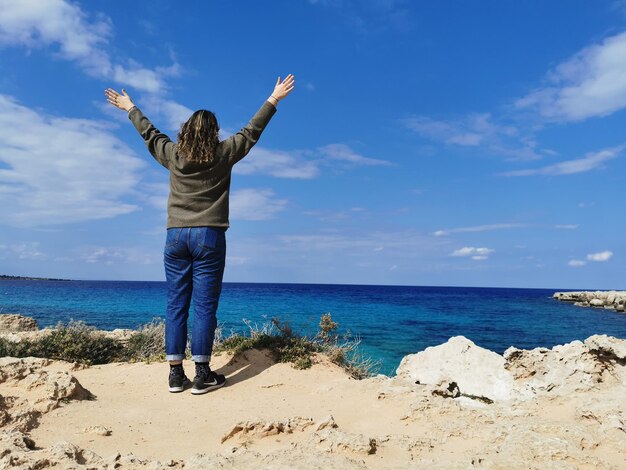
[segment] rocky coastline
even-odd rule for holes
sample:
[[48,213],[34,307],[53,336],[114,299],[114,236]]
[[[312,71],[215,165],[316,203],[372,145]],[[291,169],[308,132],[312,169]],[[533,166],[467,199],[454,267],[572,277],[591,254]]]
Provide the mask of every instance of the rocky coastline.
[[616,291],[583,291],[561,292],[557,292],[552,295],[554,299],[561,301],[574,303],[575,306],[602,308],[623,312],[626,310],[626,291]]
[[[237,356],[223,355],[213,358],[212,367],[228,376],[229,386],[202,397],[166,392],[166,363],[115,363],[93,366],[41,358],[0,357],[0,468],[180,469],[317,468],[332,466],[343,469],[390,468],[436,469],[626,468],[626,340],[597,334],[584,340],[553,347],[525,350],[510,347],[503,355],[481,348],[465,337],[457,336],[440,345],[404,357],[394,377],[379,376],[357,381],[323,357],[318,357],[310,370],[296,370],[287,364],[275,362],[264,350],[253,350]],[[0,336],[14,338],[37,333],[32,319],[14,317],[3,319],[0,314]],[[172,442],[172,423],[181,439]],[[194,366],[185,362],[186,371]]]
[[24,276],[4,275],[0,275],[0,281],[5,280],[14,281],[14,280],[37,281],[60,281],[69,282],[69,279],[53,278],[32,277]]

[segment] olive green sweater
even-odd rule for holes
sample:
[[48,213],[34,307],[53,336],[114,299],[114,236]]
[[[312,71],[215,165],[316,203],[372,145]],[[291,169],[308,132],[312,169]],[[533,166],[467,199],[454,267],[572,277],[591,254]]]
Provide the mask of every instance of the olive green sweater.
[[266,101],[246,126],[237,133],[219,143],[213,160],[208,163],[199,163],[190,161],[177,153],[177,146],[168,136],[160,132],[137,107],[129,110],[129,118],[143,138],[148,149],[154,158],[169,171],[170,188],[168,202],[168,213],[167,228],[207,226],[228,228],[229,224],[229,195],[232,167],[246,155],[256,143],[264,129],[276,111],[274,105]]

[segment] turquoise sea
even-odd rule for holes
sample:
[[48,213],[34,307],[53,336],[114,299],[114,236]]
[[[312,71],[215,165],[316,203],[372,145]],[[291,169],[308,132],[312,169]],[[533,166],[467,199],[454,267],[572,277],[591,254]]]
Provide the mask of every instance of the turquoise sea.
[[[403,356],[444,342],[453,335],[464,335],[480,346],[502,353],[509,345],[523,348],[548,347],[597,334],[606,334],[626,339],[626,314],[600,309],[582,308],[553,300],[552,293],[566,289],[531,289],[385,286],[225,283],[218,313],[218,320],[225,331],[242,331],[246,329],[243,319],[261,324],[275,317],[288,322],[297,331],[308,334],[315,333],[322,313],[330,312],[340,327],[340,332],[349,331],[362,339],[362,352],[382,362],[381,373],[392,374]],[[17,313],[35,318],[42,327],[71,319],[84,321],[101,329],[132,328],[164,315],[166,299],[165,282],[61,281],[20,281],[0,281],[0,313]]]

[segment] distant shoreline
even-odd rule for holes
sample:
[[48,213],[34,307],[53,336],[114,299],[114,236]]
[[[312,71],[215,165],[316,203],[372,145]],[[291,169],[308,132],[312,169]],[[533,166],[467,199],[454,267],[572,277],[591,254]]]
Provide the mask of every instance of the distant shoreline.
[[[559,292],[598,291],[606,292],[617,290],[609,288],[577,288],[569,287],[565,288],[545,287],[523,287],[501,286],[483,286],[461,285],[422,285],[400,284],[363,284],[341,283],[329,283],[281,282],[238,281],[224,281],[224,284],[238,285],[301,286],[325,287],[329,286],[338,287],[361,287],[406,288],[424,288],[429,289],[433,288],[442,289],[476,289],[499,290],[537,290]],[[5,280],[21,280],[79,282],[144,283],[158,283],[165,284],[165,279],[159,280],[139,280],[117,279],[74,279],[52,278],[0,275],[0,281]]]
[[52,278],[30,277],[18,276],[4,275],[0,275],[0,281],[5,280],[12,280],[45,281],[60,281],[69,282],[72,281],[68,279]]

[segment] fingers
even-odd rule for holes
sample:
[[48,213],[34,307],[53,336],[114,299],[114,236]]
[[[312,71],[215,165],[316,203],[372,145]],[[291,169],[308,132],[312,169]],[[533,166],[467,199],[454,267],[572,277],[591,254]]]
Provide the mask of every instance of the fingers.
[[108,89],[104,91],[107,98],[109,101],[114,100],[118,100],[116,99],[120,96],[119,95],[115,90],[111,89]]
[[112,105],[116,107],[121,108],[118,102],[119,99],[121,95],[116,91],[110,88],[109,88],[105,90],[106,100]]
[[125,89],[122,89],[122,92],[124,96],[128,97],[128,95]]
[[289,74],[285,79],[282,84],[285,94],[289,94],[295,87],[295,77],[293,74]]
[[278,86],[280,83],[280,75],[277,79],[276,85],[274,86]]

